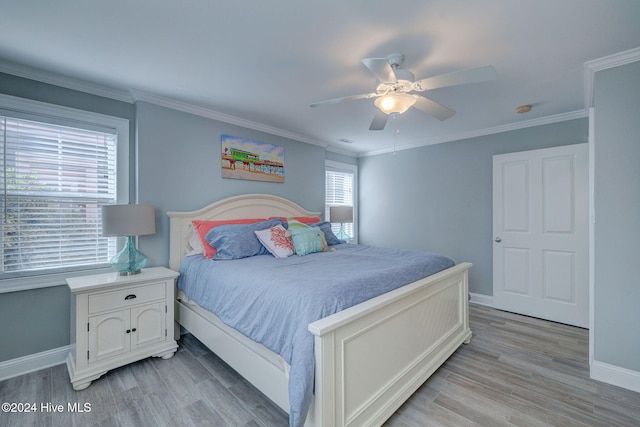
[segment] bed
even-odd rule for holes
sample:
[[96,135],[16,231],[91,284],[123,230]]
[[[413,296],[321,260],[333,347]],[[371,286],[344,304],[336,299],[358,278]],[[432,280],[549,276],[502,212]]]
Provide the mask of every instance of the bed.
[[[380,425],[463,343],[468,343],[471,337],[468,321],[467,272],[471,264],[461,263],[310,323],[307,328],[313,343],[314,389],[305,426],[337,426]],[[237,331],[226,326],[215,314],[189,302],[181,292],[176,301],[176,335],[180,324],[284,410],[290,412],[289,386],[290,368],[282,358],[261,344],[253,342]],[[286,199],[270,195],[251,194],[228,198],[192,212],[170,212],[170,268],[179,270],[188,248],[189,229],[193,220],[226,220],[242,218],[304,217],[317,215]]]

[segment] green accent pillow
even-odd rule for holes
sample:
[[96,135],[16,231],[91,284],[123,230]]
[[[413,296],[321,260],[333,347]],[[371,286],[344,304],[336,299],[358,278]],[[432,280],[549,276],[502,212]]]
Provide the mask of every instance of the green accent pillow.
[[325,251],[327,250],[327,246],[324,234],[319,227],[297,227],[289,227],[289,231],[293,242],[294,250],[295,254],[301,256],[313,253]]
[[287,221],[287,229],[296,228],[303,229],[310,228],[310,226],[299,221],[291,218],[290,217]]

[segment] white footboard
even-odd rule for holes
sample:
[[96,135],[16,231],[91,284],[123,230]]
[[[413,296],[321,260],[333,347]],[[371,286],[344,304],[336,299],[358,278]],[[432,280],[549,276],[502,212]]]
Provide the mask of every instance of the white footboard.
[[468,322],[468,284],[467,271],[472,264],[463,263],[452,268],[308,325],[310,331],[315,335],[316,387],[313,407],[307,419],[307,426],[379,426],[396,411],[463,342],[469,342],[471,335]]

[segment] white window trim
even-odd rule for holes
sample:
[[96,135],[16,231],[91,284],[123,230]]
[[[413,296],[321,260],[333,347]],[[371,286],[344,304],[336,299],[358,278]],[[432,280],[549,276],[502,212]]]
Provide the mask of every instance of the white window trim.
[[[117,117],[31,100],[8,95],[0,94],[0,108],[28,114],[32,114],[92,125],[115,128],[118,136],[117,159],[118,176],[117,191],[118,203],[126,203],[130,202],[129,193],[129,120]],[[64,278],[112,271],[99,264],[94,268],[90,267],[86,269],[63,272],[58,272],[51,274],[37,274],[0,280],[0,293],[20,291],[41,288],[65,285]]]
[[[345,163],[329,160],[325,160],[325,170],[330,170],[353,173],[354,177],[353,206],[353,215],[354,219],[353,228],[354,235],[350,243],[358,243],[358,200],[358,166],[356,165]],[[326,206],[326,199],[325,204]]]

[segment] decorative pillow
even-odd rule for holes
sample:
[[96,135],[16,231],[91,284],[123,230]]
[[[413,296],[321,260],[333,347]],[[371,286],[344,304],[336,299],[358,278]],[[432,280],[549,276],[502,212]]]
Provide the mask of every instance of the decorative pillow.
[[235,224],[221,225],[213,228],[207,233],[205,237],[210,246],[216,248],[215,254],[213,259],[236,259],[249,257],[259,255],[269,254],[269,252],[260,242],[254,232],[257,230],[265,230],[284,223],[279,219],[274,219],[255,223],[243,224]]
[[283,225],[278,225],[269,229],[253,231],[257,237],[265,248],[273,255],[277,258],[285,258],[293,254],[293,243],[291,239],[290,234],[284,227]]
[[312,253],[326,251],[327,247],[323,232],[321,231],[319,227],[294,227],[289,229],[293,243],[295,253],[300,256],[306,255]]
[[302,223],[307,224],[320,222],[321,218],[318,216],[301,216],[297,217],[271,217],[267,219],[274,219],[279,218],[283,220],[284,221],[288,221],[295,220]]
[[189,225],[186,236],[187,241],[185,251],[185,256],[188,256],[198,254],[204,254],[204,251],[202,243],[198,234],[192,224],[192,225]]
[[287,227],[288,229],[295,228],[310,228],[310,226],[304,223],[294,219],[288,219],[287,222]]
[[266,220],[262,218],[244,219],[220,220],[196,220],[191,222],[197,233],[204,251],[205,258],[213,258],[216,251],[215,247],[212,247],[206,239],[206,235],[212,228],[229,224],[249,224],[264,221]]
[[325,240],[326,238],[327,245],[331,246],[343,243],[345,243],[345,241],[338,239],[333,232],[331,227],[331,223],[327,221],[323,221],[325,222],[313,223],[308,225],[313,226],[319,227],[324,234]]

